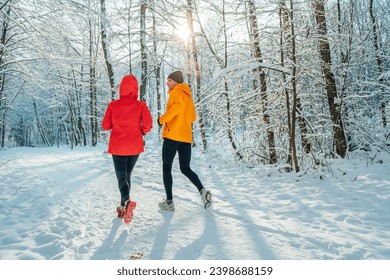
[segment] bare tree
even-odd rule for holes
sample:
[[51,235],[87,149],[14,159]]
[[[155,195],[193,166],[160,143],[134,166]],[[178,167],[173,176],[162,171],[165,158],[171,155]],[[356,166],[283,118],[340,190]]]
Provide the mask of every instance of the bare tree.
[[380,103],[380,110],[382,122],[382,126],[385,127],[387,126],[386,113],[385,90],[384,89],[383,68],[383,64],[382,59],[380,55],[379,40],[379,34],[378,36],[379,31],[377,25],[376,17],[375,17],[373,9],[373,0],[370,0],[369,8],[371,24],[372,30],[374,47],[375,51],[375,55],[378,72],[378,80],[380,91],[379,95]]
[[[284,66],[285,54],[283,50],[284,48],[283,44],[285,43],[286,47],[287,57],[289,61],[289,67],[291,68],[292,76],[291,80],[292,90],[292,99],[293,97],[291,113],[290,115],[290,103],[289,90],[285,87],[286,102],[287,114],[289,137],[289,155],[287,161],[291,166],[294,161],[295,171],[299,173],[299,167],[298,162],[296,145],[295,136],[296,132],[295,132],[297,101],[297,85],[296,76],[297,70],[296,64],[295,35],[293,17],[293,12],[292,1],[290,5],[291,10],[288,9],[284,0],[280,0],[280,14],[282,25],[282,34],[280,43],[282,52],[281,57],[282,65]],[[285,84],[287,80],[286,75],[283,71],[282,75],[285,82]],[[302,139],[306,139],[305,137]]]
[[[228,44],[227,26],[226,11],[226,1],[222,0],[222,5],[217,10],[222,18],[223,49],[223,59],[219,57],[215,49],[212,45],[201,23],[198,12],[196,12],[198,19],[202,36],[204,37],[210,50],[216,61],[222,70],[227,69],[229,64],[228,57],[229,59]],[[223,94],[226,99],[226,109],[227,135],[235,156],[242,161],[243,157],[239,151],[235,140],[234,133],[234,128],[232,112],[232,107],[228,81],[225,76],[223,79]]]
[[[188,74],[199,116],[197,126],[204,147],[218,149],[226,143],[236,159],[252,163],[286,161],[297,171],[305,166],[327,156],[329,149],[344,158],[346,144],[352,143],[358,148],[371,149],[386,141],[386,122],[388,58],[388,18],[386,13],[390,3],[384,0],[288,1],[221,0],[209,1],[138,1],[120,0],[108,3],[104,0],[72,1],[27,1],[26,5],[15,5],[16,1],[8,0],[0,4],[0,137],[1,145],[51,144],[55,142],[78,145],[95,144],[99,141],[99,125],[105,103],[114,95],[114,73],[136,72],[140,75],[142,99],[149,96],[153,115],[159,115],[165,98],[162,78],[166,68],[187,63]],[[191,32],[187,44],[178,44],[171,31],[184,23]],[[325,9],[327,21],[332,24],[332,37],[325,24]],[[373,119],[379,116],[382,126],[372,126]],[[250,42],[243,32],[249,26]],[[344,131],[348,132],[348,143],[344,140]],[[275,40],[275,34],[281,34],[279,41]],[[274,72],[275,67],[284,68],[279,72]],[[20,90],[25,98],[15,95]]]
[[[4,14],[6,15],[0,20],[1,27],[0,32],[0,129],[1,147],[4,147],[5,136],[6,122],[6,112],[7,106],[6,101],[6,97],[4,93],[5,84],[5,80],[6,76],[5,71],[3,64],[3,58],[5,54],[5,48],[7,44],[7,34],[9,26],[8,22],[10,13],[12,8],[8,8]],[[1,7],[2,9],[6,3]]]
[[[156,17],[155,5],[155,1],[153,1],[153,11],[152,9],[153,17],[153,41],[154,63],[154,70],[156,82],[155,87],[156,85],[156,92],[157,114],[157,119],[159,119],[162,113],[161,87],[161,66],[163,62],[159,55],[158,50],[157,26]],[[162,130],[162,126],[158,126],[158,135],[161,135]]]
[[0,6],[0,10],[2,10],[8,3],[9,2],[12,0],[7,0]]
[[198,53],[197,49],[195,36],[193,24],[193,11],[192,0],[187,0],[187,21],[190,33],[191,45],[192,54],[193,62],[195,70],[196,86],[195,96],[196,98],[196,102],[198,105],[198,117],[199,121],[198,122],[200,127],[202,143],[203,145],[203,149],[206,150],[207,148],[207,143],[205,127],[203,115],[203,111],[201,103],[201,81],[199,64],[198,59]]
[[[269,159],[269,163],[273,164],[277,163],[277,156],[275,146],[275,138],[273,129],[271,123],[271,117],[268,111],[268,106],[267,85],[266,76],[264,70],[261,66],[255,71],[259,75],[261,98],[261,107],[263,118],[264,123],[266,128],[268,141]],[[257,21],[256,8],[255,4],[253,0],[247,0],[248,8],[249,19],[249,23],[251,28],[251,33],[252,45],[254,56],[259,63],[263,62],[262,54],[260,46],[260,36],[259,29]],[[257,80],[254,80],[254,88],[256,92],[258,85]]]
[[100,22],[101,24],[101,38],[102,48],[104,56],[104,59],[108,76],[110,84],[111,90],[111,99],[114,100],[116,91],[115,79],[114,75],[114,71],[109,50],[108,40],[107,29],[107,21],[108,21],[106,13],[106,9],[105,0],[101,0],[101,14],[102,14]]
[[336,153],[343,158],[346,156],[347,146],[344,130],[343,122],[341,116],[336,83],[332,69],[331,54],[329,42],[327,38],[327,32],[325,12],[324,1],[322,0],[313,0],[312,4],[313,4],[317,26],[317,31],[319,35],[318,41],[319,39],[320,54],[322,62],[322,70],[324,75],[330,113],[332,121],[334,144],[336,148]]
[[96,147],[98,140],[98,131],[97,110],[97,90],[96,86],[97,80],[96,72],[97,62],[97,53],[94,47],[96,44],[95,40],[93,24],[91,19],[89,19],[89,92],[90,102],[89,106],[90,110],[89,114],[91,131],[91,145]]
[[148,7],[148,5],[145,0],[142,0],[140,10],[140,37],[141,59],[141,73],[140,94],[140,100],[145,101],[146,99],[147,82],[148,72],[148,64],[147,66],[148,61],[147,60],[148,58],[146,42],[146,11]]
[[50,146],[50,143],[47,137],[45,132],[45,128],[42,123],[42,121],[40,117],[36,103],[35,99],[33,102],[33,103],[36,120],[39,134],[40,134],[41,138],[45,145]]

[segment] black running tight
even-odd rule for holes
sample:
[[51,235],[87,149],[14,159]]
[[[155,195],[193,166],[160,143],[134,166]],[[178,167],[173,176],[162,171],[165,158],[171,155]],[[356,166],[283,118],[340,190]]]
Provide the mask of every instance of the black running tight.
[[179,155],[179,163],[181,172],[196,186],[199,191],[203,188],[203,186],[197,174],[190,168],[191,154],[191,143],[180,142],[169,139],[164,139],[162,151],[163,169],[163,180],[166,193],[167,197],[167,200],[173,200],[172,187],[173,182],[172,175],[172,166],[174,158],[177,151]]
[[126,201],[130,199],[131,179],[131,174],[136,163],[138,159],[139,155],[128,156],[124,156],[112,155],[116,175],[118,183],[119,190],[121,195],[121,205],[124,206]]

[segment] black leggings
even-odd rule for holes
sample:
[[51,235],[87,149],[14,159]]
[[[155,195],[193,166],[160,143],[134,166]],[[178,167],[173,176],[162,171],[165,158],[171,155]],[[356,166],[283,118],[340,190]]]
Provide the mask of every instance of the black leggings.
[[197,174],[190,168],[191,152],[191,143],[180,142],[165,138],[163,144],[162,152],[163,168],[163,180],[167,198],[167,200],[173,200],[172,187],[173,182],[172,175],[172,164],[177,151],[179,155],[179,159],[180,169],[183,174],[196,186],[199,191],[203,188],[203,186]]
[[124,206],[127,200],[130,199],[131,179],[131,174],[136,163],[138,159],[139,155],[128,156],[124,156],[112,155],[116,175],[118,183],[119,190],[121,195],[121,205]]

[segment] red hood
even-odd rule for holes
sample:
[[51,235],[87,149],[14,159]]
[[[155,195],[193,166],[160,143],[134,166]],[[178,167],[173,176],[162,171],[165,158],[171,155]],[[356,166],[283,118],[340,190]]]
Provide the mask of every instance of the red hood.
[[120,98],[130,97],[133,99],[138,99],[138,82],[135,76],[133,75],[127,75],[125,76],[124,76],[120,84],[119,89]]

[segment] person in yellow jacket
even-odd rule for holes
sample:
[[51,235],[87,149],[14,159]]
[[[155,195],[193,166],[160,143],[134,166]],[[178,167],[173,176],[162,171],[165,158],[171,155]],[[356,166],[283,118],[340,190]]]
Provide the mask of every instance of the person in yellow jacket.
[[176,71],[168,75],[166,84],[168,88],[169,97],[166,107],[166,111],[158,120],[158,125],[164,125],[162,134],[163,142],[162,152],[163,168],[163,181],[166,194],[166,198],[158,204],[161,210],[167,210],[172,211],[176,209],[173,201],[172,184],[173,186],[172,172],[172,163],[177,152],[179,157],[180,170],[197,188],[201,196],[205,208],[211,207],[212,203],[212,193],[204,188],[197,174],[190,168],[192,136],[192,124],[196,119],[196,113],[191,91],[188,85],[183,82],[183,75],[181,71]]

